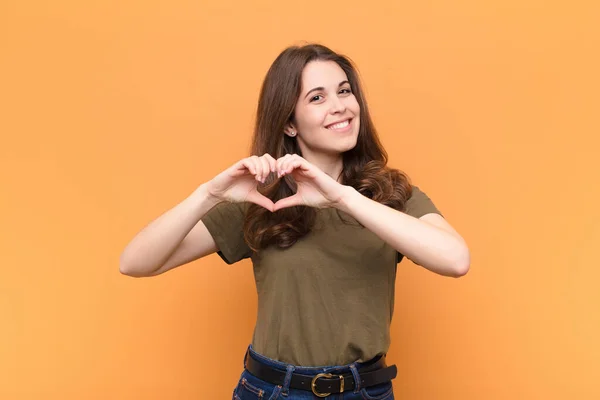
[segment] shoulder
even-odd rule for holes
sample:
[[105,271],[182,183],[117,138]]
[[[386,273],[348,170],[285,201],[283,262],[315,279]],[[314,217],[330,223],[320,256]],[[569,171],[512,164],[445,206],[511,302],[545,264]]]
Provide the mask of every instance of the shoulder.
[[404,208],[404,212],[414,217],[419,218],[426,214],[433,213],[437,214],[442,215],[441,213],[430,197],[418,186],[414,185],[411,185],[411,194],[405,204]]

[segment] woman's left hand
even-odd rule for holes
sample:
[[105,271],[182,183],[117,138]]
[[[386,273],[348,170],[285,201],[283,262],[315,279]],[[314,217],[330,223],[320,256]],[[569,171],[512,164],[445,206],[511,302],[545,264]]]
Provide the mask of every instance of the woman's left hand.
[[275,203],[273,211],[276,211],[288,207],[301,205],[319,208],[335,207],[340,202],[347,187],[339,183],[321,170],[297,154],[292,155],[288,154],[276,160],[276,171],[279,177],[287,175],[291,175],[297,184],[297,190],[296,194],[280,200]]

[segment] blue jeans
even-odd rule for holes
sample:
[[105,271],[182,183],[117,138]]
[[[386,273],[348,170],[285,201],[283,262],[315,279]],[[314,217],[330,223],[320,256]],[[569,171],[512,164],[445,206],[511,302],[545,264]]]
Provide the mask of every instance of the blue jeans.
[[288,388],[292,372],[308,375],[315,375],[321,373],[328,373],[337,374],[352,373],[355,381],[359,383],[358,373],[363,363],[356,362],[341,366],[317,367],[299,367],[273,360],[255,352],[250,344],[246,357],[250,354],[255,358],[272,367],[287,372],[284,385],[275,385],[257,378],[244,369],[237,386],[233,392],[233,400],[323,400],[394,400],[393,390],[391,381],[366,388],[357,387],[353,390],[332,394],[323,398],[317,397],[310,391]]

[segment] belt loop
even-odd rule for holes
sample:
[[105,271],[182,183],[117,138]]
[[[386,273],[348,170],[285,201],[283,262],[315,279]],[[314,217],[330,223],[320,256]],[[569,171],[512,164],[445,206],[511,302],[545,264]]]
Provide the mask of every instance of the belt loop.
[[244,369],[246,369],[246,364],[247,358],[250,350],[250,346],[252,345],[249,345],[246,351],[244,358]]
[[361,389],[361,379],[356,366],[356,362],[353,363],[349,365],[355,382],[354,393],[358,393]]
[[295,365],[287,365],[286,370],[286,374],[283,386],[282,393],[283,396],[288,396],[289,394],[289,387],[291,383],[292,375],[295,369]]

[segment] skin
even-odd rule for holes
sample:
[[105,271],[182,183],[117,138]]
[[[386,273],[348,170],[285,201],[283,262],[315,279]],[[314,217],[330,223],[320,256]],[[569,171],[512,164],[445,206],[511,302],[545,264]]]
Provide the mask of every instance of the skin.
[[[302,91],[295,108],[295,120],[286,126],[285,134],[296,137],[304,157],[289,154],[275,161],[274,171],[280,177],[290,173],[298,184],[297,194],[274,203],[272,211],[297,205],[303,205],[320,208],[327,207],[337,208],[351,215],[363,225],[414,262],[441,275],[456,277],[466,275],[470,266],[470,252],[464,240],[444,218],[437,214],[427,214],[418,219],[374,201],[358,193],[354,188],[340,184],[337,180],[343,168],[342,153],[356,146],[360,123],[360,107],[353,94],[344,71],[334,62],[315,61],[308,64],[302,73]],[[349,126],[338,130],[331,129],[331,123],[350,119]]]
[[[349,186],[342,185],[338,180],[343,166],[342,153],[353,148],[356,144],[360,124],[359,115],[360,108],[347,84],[339,84],[347,79],[344,72],[334,62],[311,62],[305,67],[302,77],[302,91],[295,107],[295,119],[286,126],[284,133],[297,139],[303,156],[288,154],[276,160],[268,154],[244,158],[199,187],[194,193],[144,228],[127,246],[120,258],[120,271],[131,276],[154,276],[217,251],[216,243],[201,221],[202,216],[219,202],[253,202],[273,212],[296,205],[303,205],[319,208],[333,207],[347,213],[413,262],[441,275],[457,277],[467,274],[470,264],[470,253],[465,241],[445,219],[437,214],[427,214],[418,219],[369,199]],[[257,184],[274,172],[280,177],[291,174],[298,185],[297,194],[274,202],[257,192]],[[351,118],[350,127],[339,130],[328,129],[329,124]]]
[[[356,147],[360,124],[360,107],[353,93],[346,74],[334,61],[312,61],[304,69],[302,75],[302,89],[294,111],[294,121],[288,124],[285,129],[285,133],[289,135],[296,133],[296,139],[305,159],[332,177],[337,178],[343,169],[342,153]],[[333,129],[330,124],[350,119],[349,127],[342,129]]]

